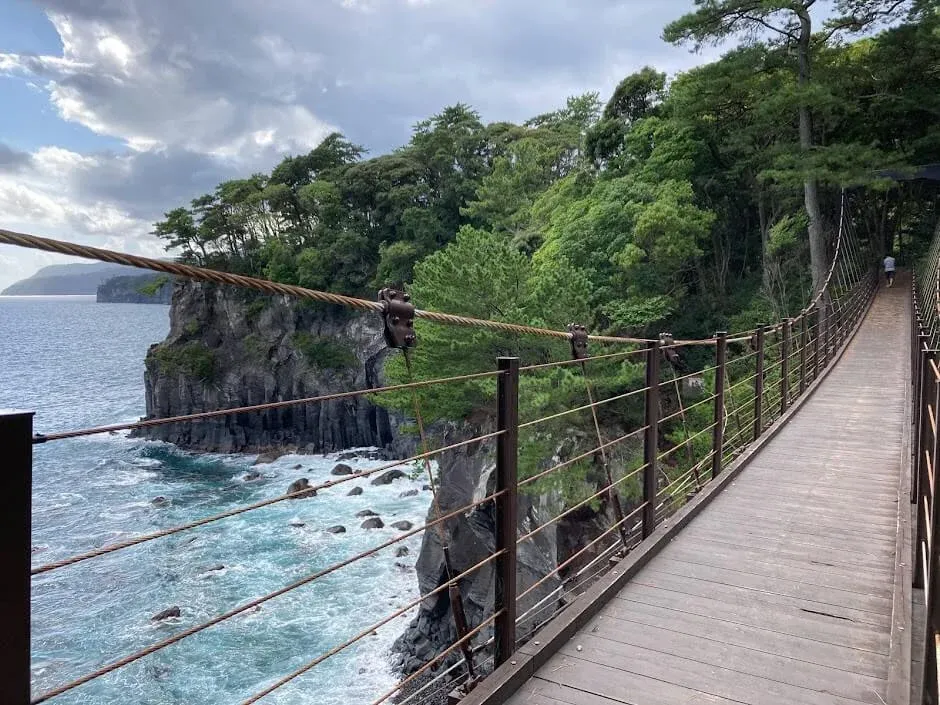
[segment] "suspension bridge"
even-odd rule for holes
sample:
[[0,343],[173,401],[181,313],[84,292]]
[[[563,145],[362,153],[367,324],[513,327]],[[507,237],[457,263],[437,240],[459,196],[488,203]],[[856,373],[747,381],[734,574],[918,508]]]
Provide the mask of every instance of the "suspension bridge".
[[[403,617],[444,605],[456,638],[373,702],[415,705],[446,699],[466,705],[576,705],[698,703],[890,705],[938,702],[937,519],[935,508],[940,394],[938,323],[940,319],[940,232],[916,275],[902,274],[890,289],[881,284],[871,245],[855,226],[845,194],[839,228],[831,247],[829,275],[800,314],[756,329],[695,340],[590,335],[581,325],[555,330],[421,310],[399,292],[384,290],[372,301],[1,230],[0,243],[146,268],[190,279],[337,304],[382,317],[387,345],[408,352],[415,342],[414,322],[486,328],[502,335],[546,337],[570,344],[570,355],[555,359],[499,358],[489,370],[339,393],[42,434],[29,411],[0,411],[0,440],[7,470],[0,476],[5,567],[0,590],[4,659],[0,660],[0,697],[11,705],[54,701],[227,621],[420,534],[443,545],[445,569],[437,586],[286,673],[275,673],[238,701],[243,705],[263,701],[287,684],[303,678],[316,700],[317,667]],[[50,688],[37,689],[30,671],[30,579],[255,511],[279,502],[453,452],[471,444],[491,447],[493,480],[484,496],[442,506],[436,479],[427,466],[434,499],[426,522],[252,600],[219,607],[216,614]],[[109,432],[185,423],[401,391],[412,393],[422,444],[415,455],[184,524],[167,526],[48,563],[37,562],[30,552],[31,456],[34,445]],[[422,425],[418,390],[481,379],[496,381],[492,430],[436,447]],[[607,524],[537,576],[519,575],[519,546],[559,531],[564,519],[599,503]],[[585,461],[604,468],[600,486],[548,517],[520,513],[521,497]],[[593,422],[595,444],[521,469],[519,440],[535,430],[556,429],[586,413]],[[562,372],[582,375],[586,402],[539,418],[519,419],[528,380]],[[492,518],[482,558],[469,562],[446,551],[455,522],[475,512]],[[598,368],[625,363],[644,366],[645,382],[602,397],[591,380]],[[598,420],[598,409],[642,405],[642,421],[614,436]],[[463,589],[472,576],[491,575],[493,596],[483,615],[467,612]],[[675,362],[693,348],[711,357],[711,363],[689,373]],[[616,453],[627,443],[642,447],[640,458]]]

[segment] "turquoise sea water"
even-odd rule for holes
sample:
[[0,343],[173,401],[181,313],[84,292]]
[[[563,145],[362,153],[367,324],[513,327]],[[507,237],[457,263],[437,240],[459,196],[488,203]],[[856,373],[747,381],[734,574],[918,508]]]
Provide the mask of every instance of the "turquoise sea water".
[[[377,488],[362,480],[337,486],[309,499],[289,501],[34,577],[32,603],[32,671],[34,696],[395,536],[396,530],[363,531],[354,515],[361,509],[376,510],[387,524],[402,519],[421,524],[428,508],[429,492],[402,499],[399,494],[424,484],[420,477]],[[167,444],[139,441],[120,433],[36,445],[33,469],[33,566],[284,493],[291,480],[307,476],[313,484],[327,479],[336,458],[293,455],[253,468],[262,472],[261,480],[244,481],[255,456],[190,454]],[[50,701],[65,704],[216,705],[239,703],[417,597],[413,567],[421,536],[405,541],[411,554],[398,559],[390,548]],[[168,328],[168,306],[95,303],[93,297],[0,297],[0,406],[36,410],[35,428],[39,433],[134,420],[143,414],[143,359],[149,345],[162,339]],[[386,658],[389,647],[410,617],[402,617],[266,697],[262,702],[283,705],[368,704],[395,686]],[[181,618],[153,624],[151,616],[171,606],[181,607]],[[322,529],[339,523],[347,527],[347,534],[327,535]],[[345,496],[356,483],[365,489],[361,496]],[[349,461],[356,469],[375,466],[377,462]],[[168,499],[166,507],[151,503],[158,495]]]

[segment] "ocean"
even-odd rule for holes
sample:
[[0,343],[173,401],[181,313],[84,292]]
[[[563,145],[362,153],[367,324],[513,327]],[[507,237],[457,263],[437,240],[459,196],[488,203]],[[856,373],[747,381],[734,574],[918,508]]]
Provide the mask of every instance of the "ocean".
[[[321,491],[317,497],[291,500],[33,577],[32,590],[32,688],[37,695],[398,535],[388,524],[400,520],[423,524],[431,497],[427,491],[402,499],[405,491],[421,488],[425,481],[418,473],[387,486],[372,486],[367,479]],[[307,476],[313,484],[329,479],[336,457],[291,455],[252,468],[256,456],[193,454],[164,443],[141,441],[121,432],[34,446],[32,565],[36,566],[119,541],[283,494],[294,479]],[[410,554],[396,558],[394,546],[51,700],[56,705],[229,705],[239,703],[418,597],[414,566],[420,546],[420,534],[405,541]],[[144,414],[143,362],[148,346],[163,339],[168,329],[168,306],[95,303],[94,297],[0,297],[0,407],[35,410],[35,431],[44,433],[135,420]],[[412,611],[272,693],[260,702],[282,705],[368,705],[396,686],[388,661],[389,647],[411,618]],[[387,528],[365,531],[354,514],[366,508],[379,513]],[[151,616],[177,605],[181,617],[154,623]],[[323,529],[340,523],[348,529],[346,534],[327,534]],[[352,460],[354,470],[377,466],[378,461]],[[346,496],[353,485],[363,486],[362,496]],[[245,481],[249,470],[261,471],[261,479]]]

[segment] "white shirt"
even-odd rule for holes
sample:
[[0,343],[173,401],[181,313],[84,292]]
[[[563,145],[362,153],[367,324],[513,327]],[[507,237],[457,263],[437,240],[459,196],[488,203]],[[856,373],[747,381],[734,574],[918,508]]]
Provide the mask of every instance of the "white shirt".
[[891,271],[891,272],[895,271],[895,259],[890,256],[886,256],[883,262],[884,268],[886,272]]

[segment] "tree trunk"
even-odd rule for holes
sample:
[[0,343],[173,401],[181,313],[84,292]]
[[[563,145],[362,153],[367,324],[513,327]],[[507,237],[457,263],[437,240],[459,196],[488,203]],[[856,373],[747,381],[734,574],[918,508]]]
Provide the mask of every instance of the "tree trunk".
[[[809,223],[808,228],[813,286],[815,293],[823,286],[828,269],[826,246],[818,195],[818,185],[816,179],[809,176],[804,179],[804,201]],[[798,42],[799,74],[799,85],[804,88],[811,81],[810,45],[812,26],[808,11],[805,8],[798,12],[800,23],[800,32]],[[809,107],[802,98],[799,110],[799,134],[801,151],[808,152],[813,148],[813,128],[812,115]],[[821,322],[825,322],[827,297],[823,296],[820,302],[820,310]]]

